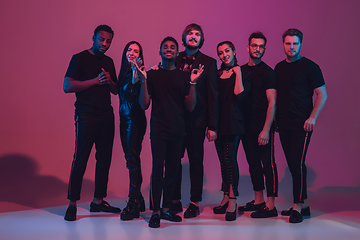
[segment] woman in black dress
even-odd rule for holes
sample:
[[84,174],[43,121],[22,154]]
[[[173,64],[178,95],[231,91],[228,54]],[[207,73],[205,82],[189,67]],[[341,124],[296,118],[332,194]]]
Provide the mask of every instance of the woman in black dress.
[[226,213],[225,220],[233,222],[236,218],[236,196],[238,196],[238,192],[239,170],[237,160],[237,153],[241,137],[245,131],[243,115],[243,111],[240,103],[246,98],[250,90],[251,78],[249,74],[244,74],[237,62],[234,44],[229,41],[225,41],[218,44],[217,49],[218,56],[222,62],[221,67],[218,72],[220,77],[219,82],[219,100],[220,118],[217,138],[215,144],[221,167],[222,183],[222,189],[224,196],[219,206],[213,209],[215,214],[222,214]]
[[141,167],[140,154],[142,147],[142,143],[146,128],[147,123],[145,113],[139,104],[139,98],[141,82],[135,66],[136,63],[140,68],[144,68],[144,62],[142,47],[137,41],[130,41],[125,47],[123,52],[120,73],[118,78],[120,106],[119,108],[120,118],[120,136],[123,150],[125,155],[126,165],[129,171],[130,184],[129,185],[129,199],[126,206],[121,213],[121,220],[131,220],[139,217],[140,212],[145,211],[145,204],[144,199],[141,193],[142,176]]

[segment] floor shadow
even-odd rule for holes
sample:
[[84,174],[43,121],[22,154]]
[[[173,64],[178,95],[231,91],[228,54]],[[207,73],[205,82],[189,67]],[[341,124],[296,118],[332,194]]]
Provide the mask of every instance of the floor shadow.
[[[29,156],[18,154],[11,154],[0,157],[0,193],[1,191],[0,200],[2,202],[10,202],[16,204],[33,208],[45,208],[67,204],[67,185],[68,184],[53,176],[41,175],[39,173],[39,168],[35,160]],[[82,197],[92,196],[94,183],[91,181],[83,179]],[[0,209],[0,212],[14,211],[14,209],[9,210],[5,209]]]

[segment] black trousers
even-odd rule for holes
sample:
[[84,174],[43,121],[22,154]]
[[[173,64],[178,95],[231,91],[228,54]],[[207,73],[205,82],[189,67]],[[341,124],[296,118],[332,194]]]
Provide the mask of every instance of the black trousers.
[[[187,128],[186,130],[187,134],[186,134],[184,142],[184,146],[182,155],[183,157],[186,148],[189,160],[190,178],[190,187],[191,185],[190,194],[190,201],[194,202],[198,202],[202,201],[203,183],[204,169],[203,165],[204,151],[204,146],[205,134],[206,128]],[[182,171],[182,167],[180,164],[180,169],[177,178],[177,182],[174,195],[174,200],[181,199],[181,193]]]
[[[172,199],[174,199],[174,192],[177,181],[178,171],[179,173],[179,167],[181,164],[181,158],[183,151],[183,137],[171,139],[168,139],[156,136],[151,136],[151,145],[153,161],[152,168],[150,192],[150,204],[151,208],[155,211],[159,211],[161,203],[161,197],[163,194],[163,201],[162,208],[170,208],[172,203]],[[165,168],[165,175],[164,172],[164,166]]]
[[215,139],[215,144],[220,163],[221,168],[222,182],[222,187],[221,189],[224,193],[224,195],[229,195],[230,187],[231,184],[235,196],[239,195],[238,191],[239,173],[237,158],[238,147],[239,147],[241,136],[239,135],[218,135],[216,141]]
[[305,159],[312,132],[307,132],[301,127],[294,129],[283,129],[279,128],[279,133],[280,139],[289,169],[292,176],[293,186],[293,195],[294,203],[303,203],[306,198],[307,200],[307,169],[305,163]]
[[265,145],[259,145],[258,140],[258,136],[260,132],[248,132],[244,135],[242,140],[243,146],[249,166],[249,170],[251,179],[253,186],[253,191],[261,191],[265,189],[264,178],[265,177],[267,196],[270,197],[270,196],[277,197],[278,195],[278,178],[277,167],[275,162],[274,147],[274,129],[271,129],[269,143]]
[[121,116],[120,127],[120,137],[122,146],[126,161],[126,166],[129,172],[129,198],[138,200],[143,198],[141,192],[141,185],[143,180],[142,176],[140,155],[142,148],[142,144],[146,129],[147,122],[144,113],[134,114],[137,112],[133,112],[131,117],[129,116]]
[[106,116],[91,116],[83,114],[81,115],[75,115],[75,151],[70,174],[70,178],[68,188],[68,199],[72,201],[76,201],[80,199],[80,195],[83,178],[91,150],[95,143],[96,154],[95,155],[96,160],[95,177],[95,187],[94,198],[103,198],[107,196],[107,191],[108,177],[112,154],[114,135],[114,116],[112,112],[111,113]]

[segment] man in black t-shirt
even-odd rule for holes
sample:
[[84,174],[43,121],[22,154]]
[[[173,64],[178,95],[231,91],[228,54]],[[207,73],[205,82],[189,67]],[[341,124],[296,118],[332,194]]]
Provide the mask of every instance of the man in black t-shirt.
[[[307,189],[305,157],[312,133],[316,120],[324,106],[327,98],[327,94],[324,79],[321,71],[318,65],[312,61],[300,55],[302,44],[303,35],[301,31],[297,29],[288,29],[282,36],[284,50],[287,58],[276,65],[275,70],[278,86],[276,119],[278,127],[280,139],[293,181],[293,193],[294,203],[292,208],[281,212],[281,215],[290,216],[289,222],[294,223],[302,222],[304,216],[310,216],[310,210],[307,201]],[[313,105],[313,91],[317,96]]]
[[[186,133],[184,117],[185,109],[190,112],[194,109],[196,102],[196,92],[195,88],[197,81],[203,70],[203,68],[192,70],[191,77],[175,67],[175,60],[178,53],[178,43],[173,37],[167,37],[161,42],[160,49],[160,55],[162,59],[162,64],[158,70],[150,70],[147,74],[138,68],[139,73],[142,75],[142,81],[140,93],[140,104],[143,109],[148,109],[151,98],[152,106],[150,125],[150,132],[152,155],[153,161],[151,179],[150,205],[152,206],[153,213],[149,222],[149,227],[154,228],[160,227],[160,218],[172,221],[179,222],[183,219],[170,210],[179,169],[182,154],[184,137]],[[162,193],[163,193],[163,203],[160,209],[160,205]],[[164,173],[164,164],[165,166],[165,176]]]
[[[251,90],[248,100],[245,104],[246,114],[244,114],[246,121],[246,132],[242,140],[244,149],[249,166],[249,170],[255,194],[254,199],[245,205],[238,208],[239,212],[246,211],[255,211],[250,216],[254,218],[260,218],[273,217],[278,215],[274,202],[278,194],[278,182],[277,169],[274,157],[274,131],[273,122],[275,114],[276,92],[276,81],[275,72],[265,63],[261,59],[264,54],[267,40],[263,33],[259,32],[255,32],[250,35],[247,49],[249,53],[249,62],[241,67],[250,72],[252,77]],[[267,201],[265,204],[263,192],[265,188],[264,181],[264,176],[266,181]]]
[[90,212],[120,212],[119,208],[113,207],[103,200],[107,195],[107,188],[109,169],[111,160],[114,134],[114,116],[110,98],[110,92],[117,94],[116,84],[112,80],[116,80],[116,76],[114,64],[112,59],[104,54],[110,46],[113,38],[113,31],[108,25],[100,25],[95,29],[93,37],[93,44],[91,48],[74,55],[71,60],[65,76],[63,88],[65,93],[70,93],[75,92],[76,96],[75,109],[75,151],[71,169],[68,190],[68,198],[70,202],[65,215],[64,219],[68,221],[72,221],[76,220],[77,207],[76,203],[80,198],[81,187],[83,178],[90,153],[93,146],[95,143],[96,152],[95,187],[94,198],[90,205]]

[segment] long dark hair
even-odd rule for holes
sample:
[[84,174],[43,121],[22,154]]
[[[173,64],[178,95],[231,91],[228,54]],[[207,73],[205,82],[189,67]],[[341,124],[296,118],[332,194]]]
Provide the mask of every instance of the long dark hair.
[[140,49],[139,56],[142,61],[142,65],[144,65],[144,60],[142,46],[136,41],[131,41],[125,45],[122,56],[120,74],[119,72],[118,82],[121,83],[128,73],[128,72],[131,68],[130,64],[127,59],[126,55],[127,51],[130,46],[130,45],[135,44],[139,46],[139,51]]

